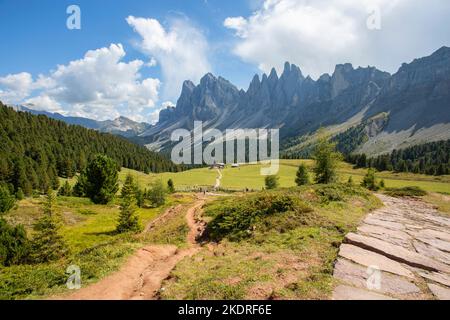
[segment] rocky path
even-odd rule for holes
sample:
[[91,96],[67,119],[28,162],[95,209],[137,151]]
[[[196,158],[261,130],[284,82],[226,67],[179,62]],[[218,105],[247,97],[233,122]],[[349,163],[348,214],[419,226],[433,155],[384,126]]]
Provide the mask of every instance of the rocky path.
[[[156,299],[159,290],[161,286],[162,281],[167,278],[177,263],[186,257],[195,255],[200,249],[200,245],[197,242],[197,237],[200,236],[204,228],[204,224],[198,216],[201,209],[205,202],[205,199],[199,197],[193,205],[187,210],[186,219],[190,230],[186,239],[188,246],[186,249],[179,250],[176,246],[170,245],[149,245],[139,250],[132,256],[128,260],[120,270],[94,284],[79,290],[64,298],[72,300],[143,300]],[[183,208],[179,206],[168,210],[156,220],[147,226],[144,232],[151,232],[151,229],[164,222]]]
[[430,205],[416,199],[394,198],[383,195],[377,195],[386,206],[368,215],[356,232],[348,234],[339,251],[339,256],[334,269],[334,277],[339,283],[333,293],[333,300],[369,300],[392,299],[412,300],[417,299],[431,299],[450,300],[450,218],[441,214]]

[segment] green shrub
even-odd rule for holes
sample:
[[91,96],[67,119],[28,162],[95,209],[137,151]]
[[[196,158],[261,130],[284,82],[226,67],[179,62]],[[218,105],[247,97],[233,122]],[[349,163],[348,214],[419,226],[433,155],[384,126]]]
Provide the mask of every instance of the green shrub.
[[427,195],[427,194],[428,193],[419,187],[413,186],[409,186],[411,187],[395,188],[388,188],[386,189],[385,194],[386,194],[393,197],[421,197]]
[[315,192],[320,198],[322,203],[327,203],[332,202],[343,201],[347,200],[350,196],[357,196],[368,197],[368,192],[364,189],[358,186],[346,183],[347,184],[338,184],[318,185],[314,187]]
[[168,192],[171,193],[175,193],[175,188],[174,183],[172,179],[169,179],[167,183]]
[[206,210],[206,214],[214,218],[208,225],[208,234],[211,239],[217,241],[226,238],[232,241],[237,241],[251,236],[255,224],[259,223],[263,219],[279,214],[283,214],[292,213],[296,215],[300,215],[311,210],[306,204],[293,195],[271,192],[262,192],[262,193],[244,198],[222,200],[209,205]]
[[278,177],[274,175],[270,175],[265,177],[265,185],[267,190],[271,190],[276,189],[279,185]]
[[30,244],[25,230],[23,226],[12,226],[8,224],[5,220],[0,218],[0,265],[7,266],[25,263],[28,259],[30,248]]
[[150,184],[149,188],[146,194],[146,199],[155,207],[159,207],[165,204],[166,198],[166,191],[163,184],[159,179],[151,184]]

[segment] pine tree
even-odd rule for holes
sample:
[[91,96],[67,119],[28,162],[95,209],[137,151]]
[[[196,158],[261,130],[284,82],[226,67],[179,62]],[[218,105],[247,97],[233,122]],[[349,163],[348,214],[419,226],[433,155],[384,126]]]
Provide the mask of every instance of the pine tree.
[[297,173],[296,174],[296,179],[295,181],[298,186],[307,185],[310,183],[309,176],[306,165],[305,164],[301,164],[298,169]]
[[370,168],[369,168],[367,172],[367,173],[363,179],[363,180],[360,185],[370,190],[374,191],[378,190],[378,186],[376,182],[375,171],[374,169]]
[[54,207],[56,198],[52,190],[48,190],[43,206],[43,215],[36,223],[33,227],[35,234],[32,243],[32,261],[36,263],[44,263],[57,260],[67,255],[68,252],[67,247],[63,238],[59,232],[60,228],[60,224]]
[[95,159],[91,161],[83,174],[83,178],[80,180],[84,183],[83,189],[87,196],[96,204],[107,204],[113,199],[118,190],[118,166],[112,159],[102,155],[97,155]]
[[58,194],[60,196],[66,196],[68,197],[72,195],[72,188],[69,183],[67,179],[63,186],[59,189]]
[[322,184],[326,184],[334,182],[337,180],[337,168],[338,162],[342,159],[342,155],[338,152],[335,151],[336,145],[330,142],[326,136],[320,138],[314,152],[315,165],[314,170],[316,183]]
[[120,213],[118,223],[116,229],[118,233],[133,232],[139,232],[141,229],[139,222],[138,216],[136,214],[136,209],[135,202],[136,204],[135,191],[135,184],[132,176],[128,175],[124,183],[121,193],[121,198]]
[[279,186],[279,182],[278,180],[279,178],[275,175],[270,175],[265,177],[265,185],[267,190],[270,190],[275,189]]
[[168,192],[171,193],[175,193],[175,189],[173,180],[171,179],[169,179],[167,183],[168,187]]
[[9,211],[14,207],[16,199],[13,195],[11,195],[10,191],[7,186],[3,185],[0,184],[0,214],[5,213]]

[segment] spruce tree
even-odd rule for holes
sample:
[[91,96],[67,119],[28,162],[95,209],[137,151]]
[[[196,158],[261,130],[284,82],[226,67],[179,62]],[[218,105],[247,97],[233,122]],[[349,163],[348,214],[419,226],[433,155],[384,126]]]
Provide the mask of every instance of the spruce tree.
[[60,196],[71,196],[72,194],[72,188],[67,180],[66,181],[63,186],[59,189],[58,194]]
[[334,143],[330,142],[326,136],[319,138],[317,145],[314,152],[315,166],[313,170],[315,174],[316,183],[321,184],[326,184],[334,182],[337,180],[337,168],[338,162],[342,159],[342,155],[338,152],[335,151],[336,147]]
[[36,263],[44,263],[57,260],[67,255],[68,252],[66,244],[63,238],[60,234],[60,223],[54,207],[56,198],[54,193],[52,190],[48,190],[43,206],[43,216],[37,221],[33,227],[35,234],[32,241],[32,260]]
[[367,173],[363,179],[363,180],[360,185],[370,190],[375,191],[379,189],[379,188],[376,182],[375,171],[374,169],[370,168],[369,168],[367,172]]
[[275,189],[279,186],[278,178],[279,179],[276,175],[270,175],[265,177],[265,183],[266,189],[270,190]]
[[168,187],[168,192],[171,193],[175,193],[175,189],[173,180],[171,179],[169,179],[167,183]]
[[83,178],[80,180],[84,183],[83,189],[87,196],[96,204],[107,204],[113,199],[118,190],[118,167],[116,162],[107,156],[101,155],[97,155],[93,161],[91,161],[83,174]]
[[5,213],[9,211],[14,207],[16,199],[15,198],[10,192],[7,186],[5,185],[1,185],[0,183],[0,214]]
[[136,202],[135,193],[136,193],[134,180],[131,175],[128,175],[125,181],[121,192],[121,196],[120,213],[118,222],[116,230],[118,233],[133,232],[139,232],[141,229],[139,222],[138,216],[136,214]]
[[295,181],[298,186],[308,185],[310,183],[309,176],[306,165],[305,164],[301,164],[298,169],[298,170],[296,174],[296,179]]

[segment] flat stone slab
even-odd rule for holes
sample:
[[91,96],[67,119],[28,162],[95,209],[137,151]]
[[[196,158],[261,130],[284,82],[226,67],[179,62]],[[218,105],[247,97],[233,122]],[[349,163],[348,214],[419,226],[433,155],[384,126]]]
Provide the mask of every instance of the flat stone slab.
[[445,252],[450,253],[450,242],[449,242],[434,238],[430,238],[426,237],[418,236],[416,239],[428,244],[440,250]]
[[430,271],[440,271],[450,273],[450,267],[444,264],[424,256],[412,251],[410,251],[400,246],[396,245],[374,238],[353,233],[346,235],[345,242],[360,247],[364,249],[378,253],[391,259],[415,267]]
[[333,293],[332,299],[335,300],[396,300],[388,296],[372,292],[366,290],[353,287],[344,285],[339,285],[341,286],[336,287]]
[[413,245],[415,249],[418,253],[436,260],[446,264],[450,266],[450,254],[442,251],[434,247],[417,240],[413,240]]
[[369,278],[374,276],[372,272],[369,272],[368,268],[351,262],[344,259],[338,259],[338,260],[335,266],[334,277],[342,281],[360,288],[385,294],[389,294],[403,298],[408,298],[421,293],[421,290],[413,283],[400,276],[388,274],[388,273],[379,271],[376,281],[380,280],[379,283],[370,282]]
[[364,223],[372,225],[380,226],[388,229],[397,230],[404,230],[405,228],[406,227],[402,224],[397,222],[393,222],[384,220],[381,220],[370,216],[364,220]]
[[374,252],[369,251],[353,245],[347,244],[342,244],[340,248],[339,255],[340,256],[354,262],[367,267],[374,266],[378,267],[380,270],[388,272],[402,276],[410,278],[414,278],[413,273],[405,268],[398,262],[390,259],[384,256]]
[[432,281],[437,282],[450,288],[450,276],[445,274],[433,272],[431,273],[424,272],[420,272],[419,275],[422,277]]
[[409,234],[403,231],[399,230],[395,230],[389,229],[379,226],[366,224],[363,224],[357,228],[358,232],[361,233],[398,245],[400,245],[406,248],[411,248],[412,246],[411,242],[412,238]]
[[429,289],[430,289],[435,297],[440,300],[450,300],[450,289],[442,287],[438,285],[432,284],[428,284]]
[[411,198],[396,198],[380,194],[375,194],[386,206],[374,211],[366,217],[355,233],[348,234],[340,248],[333,275],[341,285],[334,290],[333,299],[340,300],[358,299],[369,300],[390,299],[394,297],[400,299],[433,299],[450,300],[450,218],[442,214],[433,206],[419,199]]
[[421,230],[416,234],[422,237],[431,238],[435,238],[444,241],[450,242],[450,232],[445,232],[429,229],[423,229],[425,230]]

